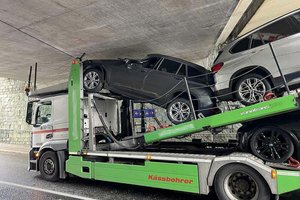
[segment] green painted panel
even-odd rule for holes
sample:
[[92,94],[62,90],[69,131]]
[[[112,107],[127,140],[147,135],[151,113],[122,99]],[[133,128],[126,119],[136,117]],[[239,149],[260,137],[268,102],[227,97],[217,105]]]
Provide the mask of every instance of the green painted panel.
[[[199,193],[198,168],[197,164],[180,164],[174,163],[154,162],[146,161],[143,165],[125,164],[121,164],[101,162],[95,162],[83,161],[82,156],[70,156],[66,163],[66,171],[79,177],[113,182],[137,185],[142,186],[147,186],[157,188],[167,189],[195,193]],[[89,173],[82,171],[82,167],[89,167],[90,171]]]
[[[93,176],[93,167],[92,162],[88,161],[83,161],[82,157],[76,156],[70,156],[68,160],[66,162],[66,170],[67,172],[80,177],[85,178],[91,179]],[[87,167],[89,170],[89,172],[85,172],[83,171],[83,167]]]
[[286,112],[292,111],[298,109],[299,107],[294,96],[293,95],[289,95],[283,97],[263,102],[249,106],[215,115],[201,119],[192,121],[178,125],[148,133],[144,136],[146,143],[150,143],[174,137],[181,136],[198,132],[203,130],[204,127],[209,127],[214,128],[228,125],[232,124],[245,122],[251,120],[272,116]]
[[198,169],[197,165],[186,164],[166,163],[145,161],[145,165],[114,164],[108,163],[95,163],[95,179],[129,184],[159,188],[195,193],[199,193]]
[[297,171],[278,170],[277,171],[277,180],[278,190],[278,194],[281,194],[296,190],[300,189],[300,172],[298,171]]
[[80,115],[81,117],[80,108],[80,94],[82,86],[81,87],[80,81],[81,77],[80,76],[81,72],[80,74],[81,68],[79,60],[77,63],[72,65],[70,74],[69,78],[68,89],[68,101],[69,123],[69,151],[72,152],[76,152],[81,151],[80,130],[81,132],[81,122]]

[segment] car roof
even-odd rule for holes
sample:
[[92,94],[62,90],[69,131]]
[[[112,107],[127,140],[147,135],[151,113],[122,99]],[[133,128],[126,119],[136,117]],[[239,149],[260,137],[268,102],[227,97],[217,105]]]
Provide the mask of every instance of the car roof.
[[148,54],[147,57],[159,57],[164,58],[175,61],[181,63],[185,64],[189,66],[196,67],[194,68],[198,68],[207,69],[204,67],[191,62],[177,58],[174,57],[161,54]]

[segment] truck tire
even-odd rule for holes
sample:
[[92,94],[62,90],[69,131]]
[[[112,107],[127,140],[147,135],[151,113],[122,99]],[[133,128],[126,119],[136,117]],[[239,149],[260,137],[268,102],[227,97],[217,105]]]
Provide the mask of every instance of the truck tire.
[[271,193],[269,188],[266,182],[259,173],[252,168],[242,164],[229,164],[219,169],[215,177],[214,184],[215,191],[219,200],[235,200],[233,199],[242,200],[271,200]]
[[44,152],[40,158],[39,164],[39,168],[41,175],[45,180],[50,181],[57,181],[59,178],[59,172],[58,159],[56,153],[52,151],[46,151],[45,154]]

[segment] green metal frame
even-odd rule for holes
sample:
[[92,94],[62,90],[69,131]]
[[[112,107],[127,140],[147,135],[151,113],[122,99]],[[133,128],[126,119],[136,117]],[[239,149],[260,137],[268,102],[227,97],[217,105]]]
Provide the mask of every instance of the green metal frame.
[[200,132],[206,129],[220,127],[244,122],[253,120],[272,116],[299,109],[299,106],[294,95],[290,95],[259,103],[249,106],[229,111],[208,117],[192,121],[174,126],[167,128],[148,133],[144,135],[145,141],[148,144],[170,138]]
[[81,71],[81,65],[79,60],[74,60],[75,63],[73,64],[72,65],[69,78],[68,89],[68,103],[69,125],[69,151],[72,152],[80,152],[81,150],[81,115],[82,117],[81,107],[80,102],[81,104],[81,99],[83,96],[83,90],[81,82],[81,76],[82,72]]

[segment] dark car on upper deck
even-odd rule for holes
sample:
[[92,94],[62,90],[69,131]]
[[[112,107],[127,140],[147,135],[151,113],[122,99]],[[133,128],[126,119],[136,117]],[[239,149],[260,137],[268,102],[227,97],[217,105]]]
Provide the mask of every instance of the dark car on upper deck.
[[[139,102],[147,102],[157,105],[166,109],[168,117],[174,124],[177,124],[188,121],[193,118],[192,105],[198,115],[209,116],[216,112],[214,100],[212,98],[213,92],[210,86],[214,84],[212,74],[203,67],[193,63],[173,57],[157,54],[149,54],[146,58],[140,59],[133,59],[97,60],[87,60],[83,62],[83,75],[84,89],[88,92],[100,92],[103,88],[108,90],[112,93]],[[190,104],[188,93],[184,78],[186,77],[193,104]]]

